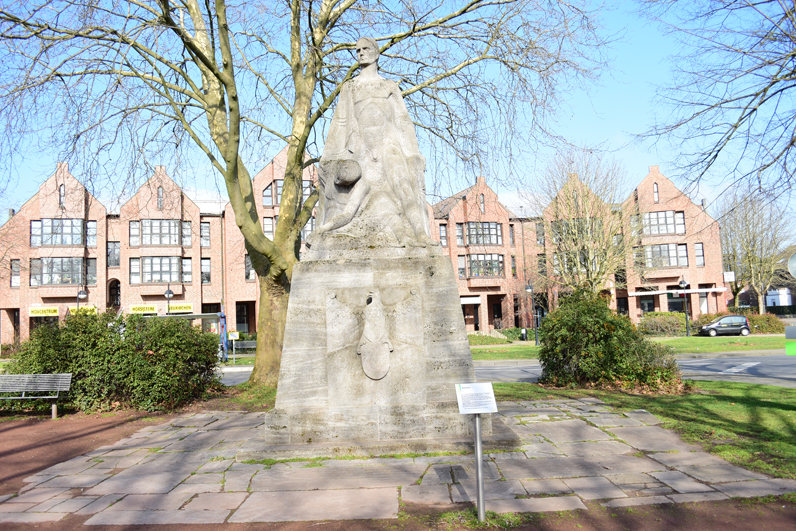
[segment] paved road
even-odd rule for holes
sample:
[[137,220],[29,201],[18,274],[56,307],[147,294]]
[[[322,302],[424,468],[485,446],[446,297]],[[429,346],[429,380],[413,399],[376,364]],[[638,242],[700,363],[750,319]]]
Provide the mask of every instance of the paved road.
[[[796,388],[796,356],[776,355],[725,356],[719,354],[718,357],[685,358],[681,357],[678,362],[685,378],[697,380],[711,380],[738,381]],[[484,365],[484,362],[476,362],[476,375],[479,381],[506,382],[536,382],[541,374],[541,366],[537,361],[511,360],[499,365]],[[247,380],[251,371],[251,367],[238,366],[225,369],[222,381],[226,386],[236,385]]]

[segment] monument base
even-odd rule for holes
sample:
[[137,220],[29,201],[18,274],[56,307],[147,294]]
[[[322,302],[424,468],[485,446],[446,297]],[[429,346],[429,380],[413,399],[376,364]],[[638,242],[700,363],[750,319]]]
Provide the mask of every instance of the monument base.
[[[365,443],[376,444],[379,452],[414,451],[408,448],[443,448],[444,444],[432,445],[431,440],[456,440],[445,444],[459,451],[473,439],[472,416],[459,414],[454,384],[475,382],[475,374],[451,262],[440,247],[404,249],[406,256],[394,256],[398,248],[371,249],[372,258],[354,257],[342,250],[331,251],[325,258],[302,261],[294,268],[275,409],[265,414],[265,447],[327,444],[330,451],[350,452]],[[485,437],[491,436],[491,418],[485,417],[481,427]]]
[[[373,457],[402,454],[420,454],[444,452],[455,453],[474,452],[474,438],[434,438],[432,439],[400,439],[385,441],[364,441],[352,443],[272,444],[250,442],[236,453],[236,462],[269,459],[314,458],[335,458],[348,456],[363,457]],[[491,436],[482,436],[483,452],[508,451],[521,451],[523,441],[499,419],[491,418]],[[473,415],[461,415],[465,420],[473,424]],[[482,424],[491,416],[482,415]]]

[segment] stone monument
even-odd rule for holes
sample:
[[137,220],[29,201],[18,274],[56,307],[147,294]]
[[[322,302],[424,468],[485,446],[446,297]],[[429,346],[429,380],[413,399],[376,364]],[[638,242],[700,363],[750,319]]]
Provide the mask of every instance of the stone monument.
[[[379,49],[374,39],[362,38],[355,45],[362,72],[343,86],[321,160],[318,227],[309,239],[310,248],[294,268],[275,409],[266,414],[264,446],[242,449],[238,459],[295,456],[372,455],[411,451],[462,450],[472,446],[472,417],[459,414],[454,384],[476,381],[451,260],[430,237],[424,182],[425,159],[420,152],[415,131],[397,84],[378,75]],[[487,447],[515,447],[519,440],[492,436],[492,422],[487,416],[482,425]]]

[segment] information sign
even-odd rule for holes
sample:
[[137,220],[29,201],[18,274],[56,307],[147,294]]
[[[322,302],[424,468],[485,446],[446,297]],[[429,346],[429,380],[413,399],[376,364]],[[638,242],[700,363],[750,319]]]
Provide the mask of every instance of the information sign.
[[169,305],[169,313],[193,313],[193,307],[192,303],[173,303]]
[[238,340],[239,338],[239,332],[235,331],[232,331],[228,332],[228,339],[231,340]]
[[491,381],[481,383],[472,383],[456,384],[456,393],[460,414],[470,414],[493,413],[499,412],[498,411]]
[[157,313],[157,309],[156,305],[130,305],[130,313],[139,314],[152,314]]
[[29,309],[29,317],[59,317],[59,307],[33,307]]

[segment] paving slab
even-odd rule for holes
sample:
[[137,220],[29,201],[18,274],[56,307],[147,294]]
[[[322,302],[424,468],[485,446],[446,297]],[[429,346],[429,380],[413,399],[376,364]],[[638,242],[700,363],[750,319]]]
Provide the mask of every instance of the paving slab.
[[123,497],[123,495],[117,494],[113,494],[111,495],[105,495],[100,497],[82,509],[76,512],[76,514],[81,515],[95,514],[106,509],[111,505]]
[[[222,491],[222,484],[210,484],[194,483],[192,484],[180,484],[169,492],[172,493],[189,493],[193,494],[208,493],[216,493]],[[244,491],[247,489],[235,489],[238,490]]]
[[29,503],[6,503],[0,504],[0,513],[24,512],[40,504],[39,503],[31,502]]
[[504,452],[500,453],[488,454],[489,457],[494,460],[507,459],[523,459],[528,457],[522,452]]
[[622,427],[612,428],[609,430],[619,438],[631,446],[646,451],[668,451],[672,450],[685,451],[700,450],[698,446],[684,443],[675,433],[656,426],[638,426],[636,427]]
[[199,494],[184,507],[184,510],[233,510],[238,508],[244,501],[249,493],[241,492],[234,493],[211,493]]
[[128,495],[108,508],[107,511],[150,511],[177,510],[194,495],[190,493],[169,493],[167,494],[140,494]]
[[317,491],[271,492],[254,492],[230,518],[229,523],[331,520],[396,518],[398,511],[398,492],[396,488],[374,488],[372,489],[349,489]]
[[530,458],[533,457],[549,457],[552,455],[563,455],[563,451],[555,445],[548,443],[539,443],[537,444],[531,444],[523,445],[522,448],[526,456]]
[[223,487],[226,492],[247,491],[249,488],[251,480],[255,473],[255,470],[230,470],[225,473],[225,478]]
[[643,505],[652,505],[673,503],[671,502],[673,501],[664,496],[651,496],[647,497],[641,497],[616,499],[600,504],[605,507],[623,507]]
[[445,484],[453,483],[451,464],[434,464],[436,465],[431,465],[424,475],[422,481],[422,485]]
[[207,425],[217,421],[217,418],[210,416],[206,417],[192,416],[194,417],[183,418],[177,419],[171,422],[171,426],[178,427],[203,427]]
[[[455,482],[475,481],[476,477],[476,465],[474,461],[452,465],[452,470]],[[483,480],[498,480],[502,478],[498,469],[498,465],[491,461],[484,461],[483,466]],[[513,461],[517,461],[515,460],[502,460],[499,462]]]
[[649,474],[663,483],[680,493],[711,492],[716,491],[712,487],[695,481],[690,477],[683,473],[678,471],[657,471]]
[[765,475],[747,470],[727,463],[719,465],[695,466],[689,466],[679,467],[681,471],[701,481],[709,483],[713,483],[736,482],[746,480],[761,479],[759,480],[769,479]]
[[598,476],[594,477],[584,477],[564,479],[564,483],[568,485],[578,496],[585,500],[613,498],[623,498],[628,496],[624,492],[604,477]]
[[77,475],[59,476],[39,485],[44,488],[84,488],[91,487],[109,478],[109,474],[75,474]]
[[671,499],[676,503],[685,503],[709,501],[728,499],[728,496],[720,492],[713,491],[713,492],[694,493],[682,494],[671,494],[666,497]]
[[543,479],[541,480],[522,480],[521,483],[528,493],[531,496],[543,494],[571,494],[573,490],[560,479]]
[[564,420],[533,424],[533,429],[534,433],[538,433],[554,443],[565,442],[587,441],[600,440],[609,440],[614,438],[603,431],[589,425],[582,420],[576,419],[570,420]]
[[416,484],[426,469],[426,464],[412,464],[410,465],[349,468],[336,468],[318,467],[283,470],[267,469],[256,474],[251,482],[250,487],[252,492],[303,490],[310,489],[339,489],[362,488],[393,487]]
[[486,510],[498,513],[515,513],[548,512],[578,510],[587,510],[581,499],[575,496],[567,496],[563,497],[535,498],[525,499],[503,500],[493,500],[486,503]]
[[142,473],[136,467],[126,470],[87,490],[84,494],[89,496],[111,494],[145,494],[164,493],[168,492],[188,477],[190,473],[182,472]]
[[224,479],[224,473],[219,472],[217,473],[207,473],[201,474],[199,473],[191,475],[184,481],[184,484],[221,484]]
[[57,505],[47,512],[70,513],[75,513],[97,500],[97,497],[85,497],[82,496],[64,500],[63,500]]
[[451,504],[451,498],[448,483],[426,484],[425,482],[421,485],[412,485],[401,487],[401,497],[403,502],[408,502],[424,504]]
[[777,495],[789,492],[796,492],[796,480],[778,479],[764,479],[766,480],[748,481],[744,481],[714,485],[714,487],[730,497],[751,497],[773,495]]
[[[509,480],[505,481],[484,481],[484,500],[509,499],[513,499],[519,496],[525,496],[527,493],[519,480]],[[451,486],[451,495],[454,503],[467,502],[477,502],[477,485],[475,481],[468,481],[460,484],[455,484]]]
[[616,427],[639,426],[643,425],[641,421],[634,419],[614,414],[604,414],[606,415],[593,416],[588,418],[588,421],[598,427]]
[[66,512],[64,511],[52,511],[50,510],[59,505],[66,500],[63,498],[51,498],[51,499],[36,505],[28,510],[30,512]]
[[661,423],[660,419],[659,419],[654,415],[645,410],[644,409],[630,411],[625,413],[625,415],[633,419],[639,420],[645,424],[650,425],[657,425]]
[[30,503],[40,503],[52,498],[69,490],[68,488],[36,488],[8,500],[5,504]]
[[615,441],[597,441],[593,442],[559,443],[556,446],[565,454],[571,456],[587,456],[610,455],[617,455],[631,453],[636,450],[625,444]]
[[5,495],[0,495],[0,503],[4,502],[5,501],[14,496],[14,494],[7,494]]
[[697,466],[720,465],[726,464],[726,461],[714,455],[704,452],[699,451],[695,452],[677,452],[673,453],[667,452],[650,453],[647,456],[667,466],[674,468],[679,468],[683,466]]
[[226,460],[221,460],[209,462],[203,465],[197,470],[197,474],[215,473],[222,472],[226,471],[235,461],[231,459],[224,459]]
[[609,471],[642,473],[666,469],[663,465],[651,460],[630,455],[623,455],[619,456],[599,456],[595,458],[577,457],[553,457],[522,460],[502,460],[499,464],[501,472],[506,479],[544,479],[603,475],[613,473]]
[[115,512],[105,511],[98,513],[87,520],[83,525],[147,525],[180,524],[215,524],[224,523],[230,511],[223,510],[201,511],[167,510],[169,511],[119,511]]
[[67,513],[0,513],[0,523],[40,523],[57,521],[67,516]]

